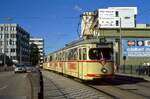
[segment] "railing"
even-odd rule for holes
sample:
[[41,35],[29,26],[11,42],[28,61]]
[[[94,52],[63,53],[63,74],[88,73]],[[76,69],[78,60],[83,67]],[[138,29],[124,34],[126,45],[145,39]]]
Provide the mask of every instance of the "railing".
[[150,66],[138,65],[120,65],[122,66],[118,66],[117,71],[118,72],[120,73],[131,74],[141,75],[150,76]]

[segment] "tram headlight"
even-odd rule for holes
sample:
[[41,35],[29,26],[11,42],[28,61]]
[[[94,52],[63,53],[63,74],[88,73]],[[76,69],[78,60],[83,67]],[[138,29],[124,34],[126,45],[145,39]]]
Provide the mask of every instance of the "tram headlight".
[[107,69],[103,68],[100,70],[104,73],[107,73],[109,71]]

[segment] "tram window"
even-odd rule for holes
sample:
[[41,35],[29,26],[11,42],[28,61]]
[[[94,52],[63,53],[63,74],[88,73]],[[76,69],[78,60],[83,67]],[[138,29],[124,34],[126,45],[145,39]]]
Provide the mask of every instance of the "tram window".
[[62,54],[60,52],[59,57],[59,61],[63,60],[62,59]]
[[86,48],[83,48],[83,60],[86,60],[87,58],[87,52]]
[[47,58],[48,57],[44,58],[44,62],[47,62]]
[[65,52],[63,52],[62,55],[62,60],[65,60]]
[[68,50],[65,54],[65,60],[69,60],[68,57]]
[[77,54],[78,56],[77,52],[77,48],[69,50],[68,55],[68,60],[77,60]]
[[77,49],[76,47],[74,50],[73,48],[73,54],[74,60],[77,60],[78,56]]
[[51,55],[49,61],[52,61],[52,57]]
[[81,55],[82,57],[81,53],[81,49],[79,49],[79,60],[81,60]]
[[112,49],[108,48],[93,48],[89,50],[89,58],[93,60],[102,59],[112,59]]
[[68,60],[72,60],[72,51],[70,49],[68,52]]

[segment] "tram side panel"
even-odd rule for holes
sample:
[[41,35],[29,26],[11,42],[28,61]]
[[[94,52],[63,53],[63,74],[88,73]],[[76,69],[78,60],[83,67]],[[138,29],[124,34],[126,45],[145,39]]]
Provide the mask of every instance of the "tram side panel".
[[79,62],[78,65],[78,78],[83,79],[83,62]]
[[47,66],[48,62],[44,62],[46,63],[43,63],[43,67],[44,69],[48,69],[48,64]]
[[87,62],[83,62],[83,67],[82,65],[83,68],[82,73],[84,74],[82,75],[84,80],[93,80],[94,76],[95,78],[96,71],[95,73],[96,67],[96,65],[92,63]]
[[69,61],[68,63],[67,61],[66,67],[67,71],[66,69],[67,75],[69,75],[74,77],[78,77],[78,65],[77,61]]

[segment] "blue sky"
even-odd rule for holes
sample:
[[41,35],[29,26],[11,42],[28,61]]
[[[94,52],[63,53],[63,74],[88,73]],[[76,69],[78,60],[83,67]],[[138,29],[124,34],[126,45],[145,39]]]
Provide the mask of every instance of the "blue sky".
[[[89,11],[93,11],[98,9],[99,8],[104,8],[118,6],[134,6],[138,7],[138,10],[137,23],[149,23],[150,25],[150,5],[149,7],[150,1],[148,0],[1,0],[0,5],[0,23],[16,23],[20,25],[28,31],[32,36],[37,37],[43,37],[45,40],[45,49],[46,53],[53,51],[62,47],[64,47],[65,44],[70,42],[76,39],[78,39],[78,35],[77,31],[79,20],[80,22],[80,17],[79,17],[82,12]],[[12,19],[11,21],[5,20],[6,17],[11,17]]]

